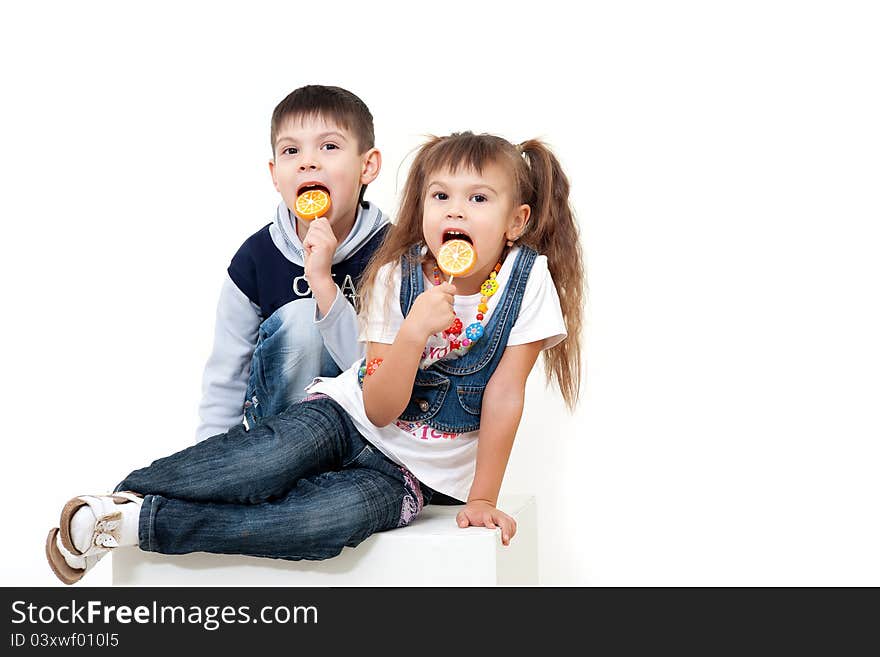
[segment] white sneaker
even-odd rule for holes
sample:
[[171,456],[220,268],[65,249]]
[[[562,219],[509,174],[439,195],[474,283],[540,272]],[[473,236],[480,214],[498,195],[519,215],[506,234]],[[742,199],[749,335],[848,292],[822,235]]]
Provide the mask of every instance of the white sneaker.
[[[103,553],[108,549],[124,545],[137,545],[137,521],[143,498],[128,491],[106,495],[85,495],[76,497],[67,502],[62,510],[59,529],[61,543],[68,552],[77,556],[89,556]],[[73,517],[85,506],[90,508],[85,514],[89,521],[85,524],[79,522],[72,532]],[[85,517],[81,514],[76,519],[81,521]],[[123,514],[127,517],[128,522],[123,523]]]
[[71,584],[77,581],[111,549],[123,545],[137,545],[140,507],[144,501],[141,496],[129,492],[121,492],[113,494],[75,497],[66,503],[61,513],[60,527],[50,530],[46,545],[46,556],[53,571],[64,584]]

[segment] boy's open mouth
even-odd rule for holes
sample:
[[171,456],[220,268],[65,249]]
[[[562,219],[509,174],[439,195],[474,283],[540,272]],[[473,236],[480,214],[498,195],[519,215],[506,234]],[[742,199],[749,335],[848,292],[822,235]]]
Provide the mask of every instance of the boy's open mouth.
[[471,244],[473,244],[471,237],[466,233],[456,230],[448,229],[444,231],[442,238],[442,243],[455,239],[461,239]]
[[321,190],[325,192],[329,195],[330,193],[328,188],[322,184],[318,183],[310,182],[304,184],[297,188],[297,197],[301,194],[306,191],[313,190]]

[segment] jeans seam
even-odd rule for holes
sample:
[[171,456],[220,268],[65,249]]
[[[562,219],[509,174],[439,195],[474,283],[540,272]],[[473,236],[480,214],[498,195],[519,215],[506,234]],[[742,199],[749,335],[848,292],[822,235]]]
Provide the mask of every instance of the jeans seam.
[[154,532],[156,508],[157,508],[155,495],[151,496],[149,513],[148,532],[148,547],[149,551],[154,551]]
[[347,468],[360,459],[362,455],[366,452],[372,452],[372,451],[369,445],[365,445],[357,454],[356,456],[346,462],[342,463],[342,468]]
[[[351,434],[352,430],[359,436],[361,435],[356,429],[345,411],[335,400],[328,396],[326,399],[314,400],[320,403],[311,402],[310,410],[312,410],[320,415],[345,434],[343,438],[344,442],[349,443],[352,439]],[[316,453],[320,448],[317,432],[311,431],[309,432],[315,443],[315,447]],[[342,462],[342,457],[338,461],[342,467],[347,467]],[[341,427],[338,425],[341,419]],[[344,420],[348,419],[348,423]],[[353,462],[356,458],[349,463]]]
[[[363,485],[359,480],[355,479],[353,482],[355,486],[366,501],[365,508],[368,514],[369,532],[368,536],[376,533],[377,529],[382,526],[382,519],[378,510],[376,502],[374,497],[376,492],[375,490],[371,490]],[[380,471],[372,470],[387,478],[388,475]],[[373,487],[377,486],[374,482]]]

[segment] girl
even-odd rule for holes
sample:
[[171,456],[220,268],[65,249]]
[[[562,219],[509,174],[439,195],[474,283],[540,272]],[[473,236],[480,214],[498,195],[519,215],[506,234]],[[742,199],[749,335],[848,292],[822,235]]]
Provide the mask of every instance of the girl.
[[[523,407],[526,379],[542,349],[548,379],[556,382],[570,409],[577,400],[580,377],[580,336],[584,280],[578,232],[568,200],[569,184],[554,155],[540,142],[532,140],[516,146],[499,137],[466,132],[429,140],[418,152],[408,176],[398,221],[368,267],[361,284],[362,337],[367,343],[367,357],[334,379],[315,379],[303,401],[248,428],[237,427],[129,474],[110,495],[75,497],[64,506],[59,527],[49,532],[45,551],[55,574],[66,584],[79,580],[108,550],[123,544],[172,555],[197,551],[244,554],[296,560],[330,558],[377,532],[408,525],[428,502],[464,504],[456,519],[459,526],[500,527],[504,546],[516,534],[515,521],[495,506]],[[454,238],[470,242],[478,255],[474,268],[451,283],[444,281],[435,258],[444,241]]]

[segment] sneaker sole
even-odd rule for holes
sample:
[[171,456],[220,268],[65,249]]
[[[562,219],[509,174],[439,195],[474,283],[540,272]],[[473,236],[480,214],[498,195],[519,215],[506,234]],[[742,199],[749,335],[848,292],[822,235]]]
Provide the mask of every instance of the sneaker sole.
[[45,551],[47,560],[53,572],[60,581],[67,585],[71,585],[82,579],[86,571],[85,569],[76,569],[69,566],[57,546],[57,539],[59,532],[59,528],[52,528],[49,532],[46,542]]

